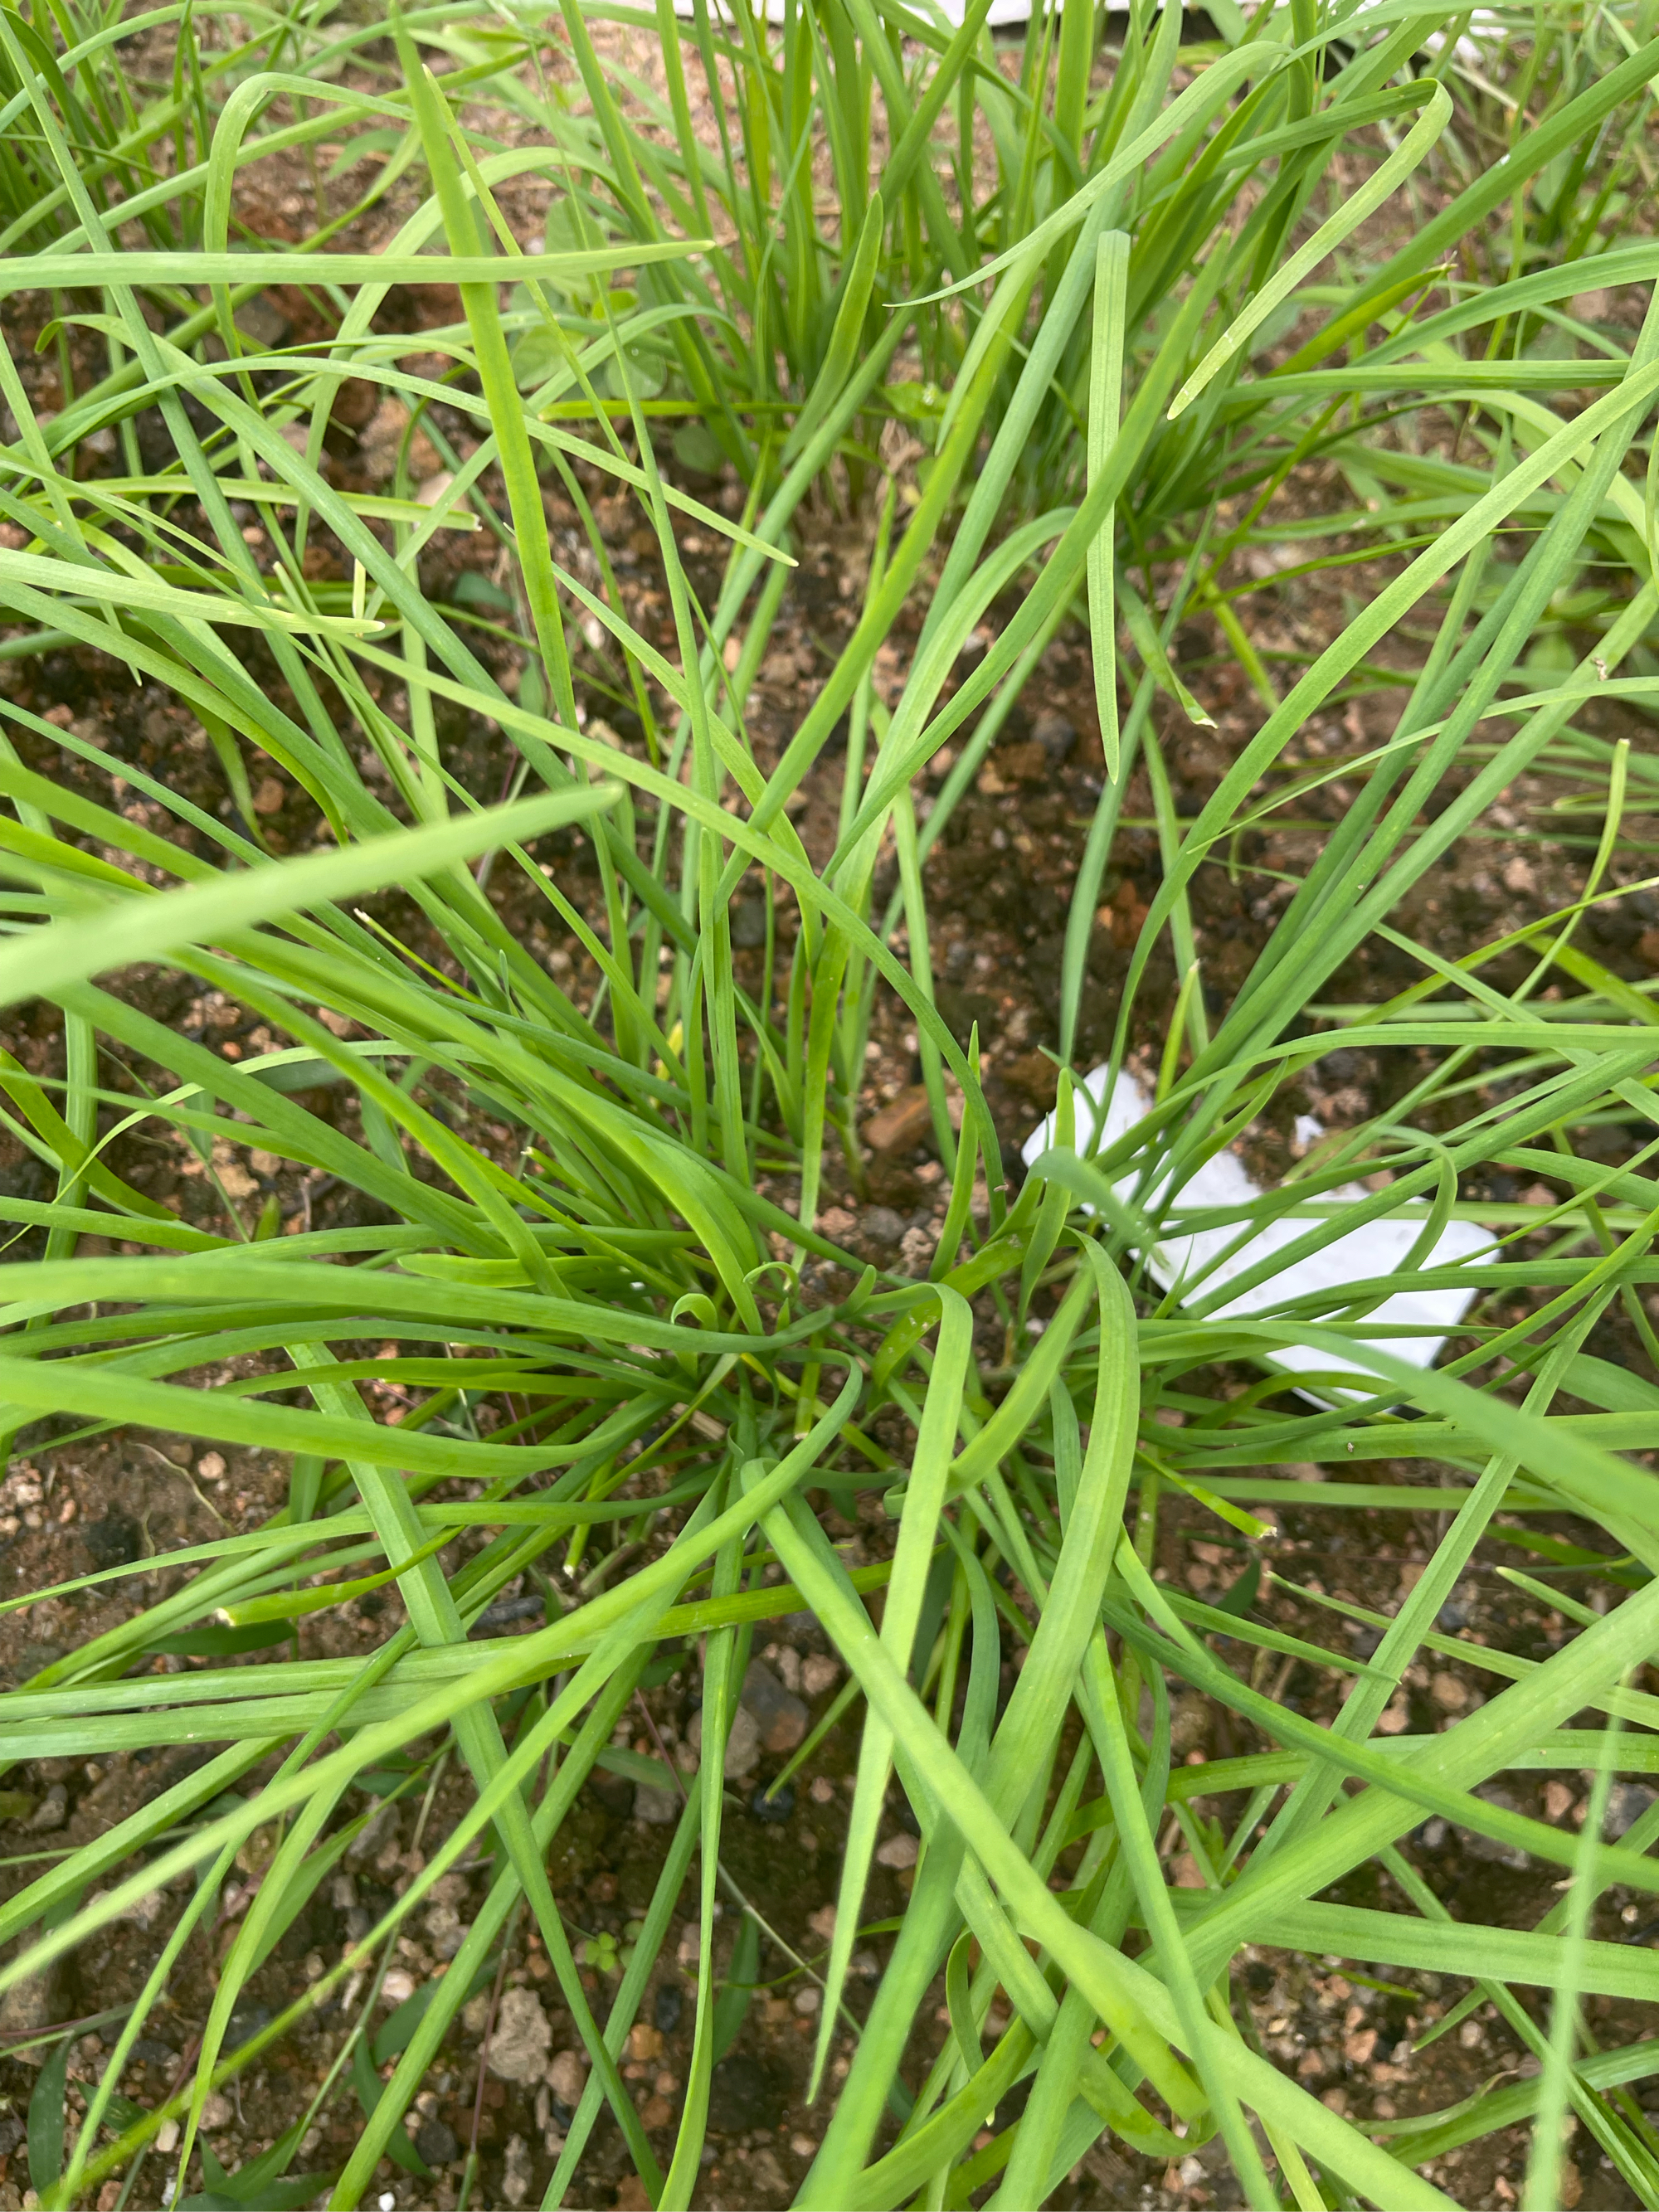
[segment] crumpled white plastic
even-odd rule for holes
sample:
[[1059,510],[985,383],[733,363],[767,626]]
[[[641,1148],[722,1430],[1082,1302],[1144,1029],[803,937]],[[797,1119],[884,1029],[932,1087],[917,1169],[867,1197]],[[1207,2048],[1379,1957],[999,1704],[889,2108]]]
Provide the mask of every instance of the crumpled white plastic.
[[[1404,1262],[1424,1228],[1428,1209],[1421,1200],[1405,1200],[1393,1214],[1370,1220],[1206,1310],[1207,1319],[1249,1317],[1286,1300],[1384,1278]],[[1199,1287],[1206,1297],[1305,1234],[1314,1217],[1275,1218],[1243,1239],[1226,1258],[1216,1259],[1241,1237],[1241,1223],[1162,1237],[1145,1256],[1147,1271],[1162,1289],[1180,1294],[1180,1285],[1216,1261]],[[1385,1299],[1365,1317],[1364,1341],[1415,1367],[1429,1368],[1473,1300],[1472,1289],[1444,1288],[1401,1291]],[[1133,1073],[1121,1070],[1107,1096],[1108,1066],[1101,1066],[1082,1079],[1074,1095],[1074,1121],[1083,1158],[1112,1146],[1151,1111],[1152,1103]],[[1179,1189],[1182,1211],[1237,1206],[1257,1200],[1262,1191],[1235,1154],[1224,1149],[1204,1162]],[[1331,1350],[1291,1344],[1259,1355],[1270,1364],[1293,1372],[1347,1371],[1364,1380],[1369,1395],[1387,1388],[1369,1369]],[[1422,1270],[1451,1266],[1491,1247],[1492,1236],[1474,1223],[1450,1220],[1419,1266]],[[1021,1154],[1028,1168],[1054,1145],[1055,1115],[1051,1112],[1026,1140]],[[1317,1194],[1320,1204],[1352,1203],[1372,1195],[1358,1184],[1346,1184]],[[1112,1186],[1127,1201],[1133,1198],[1139,1172],[1131,1172]],[[1324,1133],[1312,1117],[1301,1117],[1297,1135],[1310,1142]],[[1151,1194],[1152,1209],[1168,1203],[1168,1182]],[[1398,1334],[1401,1328],[1434,1334]]]

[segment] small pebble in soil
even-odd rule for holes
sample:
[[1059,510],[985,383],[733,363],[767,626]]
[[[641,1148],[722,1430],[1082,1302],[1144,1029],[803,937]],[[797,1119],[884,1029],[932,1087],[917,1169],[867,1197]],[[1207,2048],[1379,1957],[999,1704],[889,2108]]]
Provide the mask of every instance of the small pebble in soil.
[[434,2117],[423,2122],[416,2136],[416,2146],[421,2156],[430,2166],[438,2167],[449,2164],[459,2155],[459,2142],[452,2130],[441,2120]]
[[747,950],[757,949],[765,944],[767,915],[764,902],[759,898],[736,901],[731,911],[730,923],[732,944],[735,948]]
[[503,1600],[489,1607],[477,1617],[470,1633],[489,1636],[505,1627],[541,1614],[544,1612],[544,1600],[539,1592]]
[[545,2078],[555,2099],[568,2111],[573,2112],[580,2103],[586,2084],[586,2074],[582,2058],[574,2051],[567,2050],[555,2055],[546,2070]]
[[906,1220],[890,1207],[878,1206],[866,1210],[860,1219],[860,1227],[865,1238],[872,1243],[884,1247],[896,1245],[900,1242],[907,1224]]
[[1431,1678],[1431,1695],[1436,1704],[1444,1711],[1451,1712],[1461,1711],[1468,1702],[1468,1692],[1464,1684],[1449,1672],[1439,1672]]
[[770,1824],[782,1824],[789,1819],[795,1805],[795,1792],[791,1785],[786,1784],[769,1794],[765,1785],[757,1789],[751,1796],[749,1808],[752,1816],[760,1821]]
[[809,1709],[762,1660],[754,1660],[745,1672],[741,1704],[756,1722],[763,1749],[776,1755],[794,1749],[805,1737],[810,1721]]
[[806,1696],[814,1698],[838,1683],[842,1670],[838,1661],[823,1655],[812,1654],[804,1661],[802,1669],[802,1686]]
[[27,1823],[32,1831],[50,1832],[62,1826],[67,1819],[67,1792],[63,1784],[52,1784],[37,1806]]
[[1077,736],[1076,727],[1064,714],[1048,709],[1039,714],[1031,726],[1031,737],[1055,765],[1063,763],[1075,745]]
[[268,2025],[275,2015],[270,2008],[257,2003],[236,2008],[232,2013],[226,2032],[224,2047],[227,2051],[236,2049]]
[[551,2031],[542,2006],[532,1992],[513,1987],[503,1994],[499,2006],[488,2058],[489,2071],[501,2080],[528,2083],[541,2078],[546,2068]]
[[656,2027],[665,2035],[673,2034],[678,2027],[683,2010],[683,1996],[679,1987],[671,1983],[664,1983],[656,1990],[653,2006],[653,2017]]

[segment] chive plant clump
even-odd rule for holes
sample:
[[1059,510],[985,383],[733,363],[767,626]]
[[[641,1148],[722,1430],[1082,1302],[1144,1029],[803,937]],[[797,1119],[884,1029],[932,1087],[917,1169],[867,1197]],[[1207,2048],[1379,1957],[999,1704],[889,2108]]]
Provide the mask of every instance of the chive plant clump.
[[[1138,2202],[1143,2181],[1256,2206],[1449,2205],[1479,2158],[1518,2144],[1504,2202],[1659,2203],[1650,2004],[1659,1537],[1655,933],[1639,928],[1654,842],[1659,252],[1645,228],[1659,26],[1649,0],[1483,15],[1307,0],[1038,11],[1017,33],[878,0],[632,5],[0,8],[0,1114],[5,1145],[0,1411],[18,1544],[118,1447],[191,1490],[183,1521],[7,1583],[1,1991],[10,2166],[42,2206],[774,2203],[831,2208]],[[1066,640],[1088,646],[1087,791],[1040,1011],[1054,1137],[1017,1183],[1000,1036],[939,988],[940,858]],[[896,1035],[915,1056],[915,1140],[937,1164],[931,1225],[870,1262],[866,1066]],[[1376,1074],[1360,1104],[1231,1209],[1182,1197],[1203,1165],[1283,1126],[1334,1052]],[[813,1725],[750,1795],[755,1657],[803,1615],[828,1668]],[[787,1793],[836,1760],[830,1910],[790,1917],[756,1890],[754,1836],[801,1863]],[[781,727],[756,705],[820,548],[850,546],[836,648]],[[744,2168],[720,2069],[771,2034],[793,2054],[788,2138]],[[1346,1990],[1352,2094],[1255,2001],[1301,1975]],[[1358,1227],[1407,1210],[1422,1231],[1390,1272],[1274,1288]],[[593,1805],[637,1790],[627,1911],[589,1912]],[[1486,855],[1522,904],[1449,948],[1428,918]],[[1352,1594],[1273,1548],[1293,1512],[1323,1559],[1389,1544],[1393,1580]],[[1376,1310],[1413,1289],[1468,1304],[1437,1366]],[[1097,1140],[1084,1075],[1144,1078],[1150,1112]],[[1525,1887],[1437,1880],[1448,1835]],[[1107,903],[1128,833],[1152,854],[1145,902]],[[1261,926],[1223,946],[1205,901],[1224,882]],[[1224,1565],[1199,1584],[1169,1571],[1190,1526]],[[1218,1716],[1220,1755],[1186,1764],[1190,1714]],[[1473,1578],[1494,1608],[1480,1643],[1458,1634]],[[1480,2081],[1434,2070],[1485,2039]]]

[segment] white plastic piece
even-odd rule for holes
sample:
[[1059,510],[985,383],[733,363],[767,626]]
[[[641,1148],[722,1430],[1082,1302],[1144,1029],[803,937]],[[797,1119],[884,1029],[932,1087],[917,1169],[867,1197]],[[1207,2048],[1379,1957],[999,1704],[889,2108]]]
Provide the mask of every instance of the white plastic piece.
[[[1409,1200],[1392,1215],[1366,1222],[1207,1310],[1206,1319],[1246,1318],[1291,1299],[1385,1278],[1403,1264],[1423,1230],[1428,1209],[1421,1200]],[[1175,1291],[1215,1261],[1199,1287],[1205,1297],[1304,1237],[1316,1217],[1281,1218],[1265,1224],[1220,1259],[1242,1235],[1240,1222],[1164,1237],[1146,1255],[1147,1270],[1162,1289]],[[1367,1316],[1365,1341],[1419,1369],[1431,1366],[1475,1295],[1471,1289],[1405,1291],[1387,1297]],[[1122,1070],[1108,1098],[1106,1066],[1085,1077],[1074,1096],[1074,1114],[1085,1158],[1116,1143],[1151,1111],[1152,1103],[1133,1075]],[[1202,1164],[1179,1190],[1182,1210],[1240,1207],[1262,1194],[1237,1156],[1224,1149]],[[1369,1369],[1340,1354],[1310,1346],[1288,1345],[1259,1356],[1291,1372],[1350,1372],[1364,1382],[1367,1395],[1384,1387]],[[1423,1270],[1453,1266],[1492,1246],[1491,1236],[1474,1224],[1452,1220],[1419,1265]],[[1022,1157],[1029,1168],[1054,1145],[1055,1115],[1050,1113],[1024,1144]],[[1354,1203],[1370,1195],[1361,1185],[1347,1184],[1318,1194],[1321,1204]],[[1316,1141],[1324,1130],[1309,1115],[1296,1125],[1298,1142]],[[1126,1200],[1133,1199],[1138,1176],[1133,1172],[1113,1185]],[[1151,1194],[1151,1211],[1168,1204],[1168,1182]],[[1436,1331],[1431,1334],[1395,1334],[1405,1328]],[[1099,1118],[1091,1134],[1091,1110]]]

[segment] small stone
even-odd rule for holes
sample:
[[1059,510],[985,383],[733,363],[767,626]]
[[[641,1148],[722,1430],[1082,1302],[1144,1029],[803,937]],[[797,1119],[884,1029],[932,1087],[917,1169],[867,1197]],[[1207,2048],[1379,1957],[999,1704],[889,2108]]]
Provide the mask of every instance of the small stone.
[[227,1470],[227,1462],[221,1453],[210,1450],[202,1455],[197,1463],[196,1472],[202,1480],[216,1483],[223,1479]]
[[[1212,1722],[1207,1701],[1195,1695],[1188,1694],[1178,1697],[1173,1702],[1170,1723],[1170,1745],[1172,1753],[1180,1759],[1208,1741]],[[1201,1559],[1205,1552],[1218,1547],[1196,1547]],[[1213,1558],[1207,1564],[1218,1564]]]
[[1438,1672],[1432,1677],[1429,1691],[1434,1702],[1444,1711],[1453,1712],[1463,1711],[1468,1701],[1468,1693],[1466,1686],[1459,1679],[1447,1672]]
[[735,901],[730,911],[731,941],[735,949],[753,950],[764,946],[767,927],[767,909],[763,899],[755,897]]
[[[55,1960],[40,1970],[22,1975],[0,1997],[0,2033],[9,2045],[53,2024],[59,2013],[60,1962]],[[49,2054],[44,2045],[24,2045],[8,2053],[18,2062],[38,2068]]]
[[155,2149],[164,2157],[171,2154],[177,2146],[181,2133],[179,2123],[176,2119],[169,2118],[161,2124],[155,2139]]
[[270,817],[280,812],[286,798],[286,787],[281,780],[274,776],[267,776],[261,781],[253,795],[254,811],[262,817]]
[[1378,2031],[1372,2027],[1365,2027],[1350,2033],[1344,2040],[1343,2055],[1347,2063],[1355,2067],[1364,2067],[1369,2063],[1375,2051],[1378,2039]]
[[1558,2172],[1558,2191],[1562,2206],[1571,2212],[1579,2204],[1583,2186],[1582,2176],[1574,2160],[1563,2159]]
[[450,2164],[459,2156],[459,2144],[453,2130],[441,2119],[434,2116],[423,2122],[416,2136],[416,2146],[422,2160],[431,2166],[439,2167]]
[[1573,1792],[1568,1785],[1558,1779],[1553,1778],[1545,1784],[1544,1802],[1547,1819],[1552,1822],[1558,1822],[1565,1817],[1573,1805]]
[[67,1793],[64,1784],[59,1783],[52,1785],[28,1820],[27,1825],[30,1830],[40,1832],[52,1832],[63,1826],[67,1820]]
[[653,2005],[653,2017],[656,2027],[664,2036],[672,2035],[678,2030],[684,2007],[683,1995],[678,1985],[672,1982],[663,1982],[656,1991]]
[[[915,1085],[908,1087],[865,1123],[861,1134],[865,1142],[878,1152],[886,1154],[911,1151],[925,1141],[933,1128],[931,1104],[925,1085]],[[903,1231],[903,1220],[886,1206],[876,1206],[865,1212],[860,1225],[866,1237],[878,1243],[896,1243]],[[878,1220],[895,1224],[889,1234],[876,1226]]]
[[900,1832],[889,1838],[878,1848],[875,1856],[878,1863],[889,1869],[900,1869],[915,1867],[919,1856],[918,1838],[906,1832]]
[[205,2100],[201,2111],[200,2126],[203,2132],[210,2134],[221,2131],[230,2124],[234,2117],[234,2108],[229,2099],[218,2092],[211,2092]]
[[502,1995],[489,2047],[487,2069],[499,2079],[528,2084],[543,2078],[552,2033],[543,2007],[532,1992],[522,1988],[508,1988]]
[[797,1992],[793,2001],[793,2008],[796,2014],[804,2017],[810,2017],[820,2011],[822,2002],[822,1994],[816,1985],[809,1984]]
[[810,1711],[802,1700],[787,1689],[778,1677],[763,1660],[751,1660],[744,1676],[741,1704],[757,1723],[762,1746],[769,1753],[783,1754],[795,1748],[805,1736],[810,1722]]
[[774,2197],[783,2197],[789,2192],[790,2185],[775,2153],[769,2148],[760,2148],[753,2153],[749,2162],[749,2172],[751,2183],[757,2193],[757,2202],[769,2202]]
[[827,1944],[832,1940],[836,1923],[836,1908],[832,1903],[820,1908],[809,1917],[807,1926],[823,1942]]
[[899,1262],[896,1272],[913,1279],[919,1279],[926,1275],[932,1263],[937,1243],[937,1236],[933,1229],[916,1225],[907,1229],[900,1241]]
[[637,2022],[629,2032],[628,2046],[629,2057],[635,2062],[650,2062],[662,2056],[663,2035],[655,2027],[643,2022]]
[[396,1839],[400,1808],[391,1801],[382,1801],[366,1824],[347,1847],[343,1860],[348,1869],[362,1867],[374,1860],[381,1850]]
[[509,2205],[515,2208],[523,2204],[530,2192],[533,2179],[533,2167],[528,2146],[523,2136],[514,2135],[509,2138],[505,2154],[502,2193]]
[[1053,710],[1045,710],[1036,718],[1031,728],[1031,739],[1042,748],[1051,762],[1057,766],[1064,763],[1076,744],[1077,733],[1075,726],[1064,714]]
[[799,2158],[806,2159],[816,2155],[817,2146],[816,2140],[802,2133],[796,2133],[791,2136],[789,2147],[793,2154]]
[[227,2025],[224,2046],[227,2051],[237,2049],[267,2026],[275,2015],[270,2008],[246,1999],[234,2009]]
[[884,1248],[897,1246],[907,1225],[905,1218],[890,1207],[878,1206],[867,1209],[861,1218],[860,1226],[865,1242]]
[[[759,1762],[761,1753],[760,1726],[745,1706],[739,1705],[731,1721],[725,1748],[723,1771],[726,1779],[740,1779],[750,1774]],[[702,1733],[702,1712],[701,1708],[692,1716],[687,1739],[701,1754]]]
[[681,1817],[684,1802],[678,1791],[641,1783],[635,1789],[632,1809],[634,1818],[648,1825],[666,1826],[676,1825]]
[[811,1781],[809,1793],[812,1802],[820,1806],[827,1805],[834,1802],[836,1793],[834,1784],[827,1777],[818,1776]]
[[674,2106],[661,2094],[653,2094],[647,2101],[641,2112],[641,2124],[649,2131],[665,2126],[674,2118]]
[[787,1784],[770,1790],[765,1784],[757,1788],[750,1797],[749,1809],[752,1817],[766,1824],[781,1825],[787,1821],[794,1808],[795,1794],[792,1786]]
[[425,1928],[427,1942],[437,1958],[448,1960],[455,1957],[463,1945],[468,1932],[453,1905],[437,1905],[426,1916]]
[[574,2111],[580,2103],[586,2086],[586,2075],[582,2056],[574,2051],[567,2050],[556,2053],[546,2069],[544,2078],[555,2098],[568,2110]]
[[1624,1836],[1656,1802],[1656,1791],[1644,1785],[1628,1783],[1615,1783],[1609,1791],[1604,1833],[1610,1837]]
[[382,2002],[394,2007],[405,2002],[414,1995],[416,1984],[414,1976],[405,1969],[392,1969],[384,1976],[380,1987],[380,1998]]
[[807,1698],[815,1698],[836,1686],[841,1679],[842,1668],[838,1660],[824,1655],[811,1654],[804,1660],[802,1668],[802,1688]]

